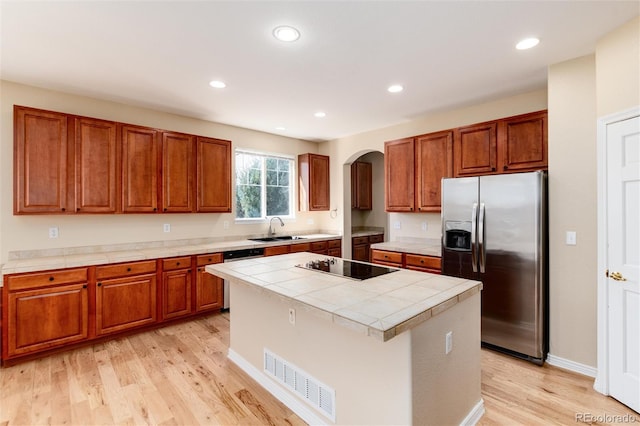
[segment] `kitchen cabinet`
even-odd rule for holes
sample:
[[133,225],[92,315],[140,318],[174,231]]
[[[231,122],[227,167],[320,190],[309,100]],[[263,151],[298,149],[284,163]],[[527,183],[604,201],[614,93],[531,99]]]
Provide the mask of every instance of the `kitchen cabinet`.
[[280,245],[282,246],[277,246],[265,247],[264,250],[264,257],[285,254],[289,253],[289,245]]
[[74,118],[75,126],[75,145],[74,149],[75,165],[75,187],[70,187],[70,192],[75,191],[75,212],[86,213],[116,213],[118,209],[117,203],[119,192],[117,173],[118,168],[117,161],[117,126],[115,122],[94,119],[83,117]]
[[95,311],[96,335],[101,336],[155,323],[157,319],[157,300],[156,260],[100,266],[96,267],[96,307]]
[[65,213],[69,207],[68,202],[68,120],[67,115],[59,113],[18,106],[14,106],[14,214],[58,214]]
[[311,250],[311,243],[307,242],[306,243],[302,243],[294,244],[290,245],[289,249],[289,253],[308,252],[312,251]]
[[384,238],[384,234],[375,234],[373,235],[352,237],[352,259],[355,260],[369,262],[371,258],[370,255],[370,244],[382,242]]
[[329,240],[327,243],[328,248],[326,253],[330,256],[335,257],[342,257],[341,242],[341,240],[337,239],[335,240]]
[[403,254],[401,253],[382,250],[372,249],[371,252],[371,262],[373,263],[380,264],[393,267],[403,267]]
[[370,163],[355,161],[351,166],[351,205],[352,209],[367,210],[372,210],[372,164]]
[[127,213],[151,213],[158,211],[158,183],[160,152],[158,146],[158,132],[154,129],[128,125],[122,125],[121,130],[122,160],[122,212]]
[[465,176],[472,176],[482,174],[490,174],[496,172],[497,164],[497,122],[488,122],[464,127],[456,129],[454,143],[454,165],[456,177]]
[[195,154],[194,149],[195,137],[186,134],[167,132],[162,132],[161,136],[162,154],[162,212],[183,213],[193,211],[195,204],[194,200],[195,196],[194,191],[195,169]]
[[197,149],[197,173],[196,180],[197,194],[196,201],[197,199],[196,212],[232,212],[231,181],[232,172],[231,169],[231,141],[200,137],[197,137],[196,143]]
[[196,262],[197,268],[195,292],[195,312],[201,312],[223,308],[223,279],[219,277],[212,275],[205,271],[205,266],[223,262],[223,253],[215,253],[196,256]]
[[452,156],[453,140],[453,131],[445,131],[415,137],[415,153],[416,165],[415,174],[416,178],[415,189],[417,211],[422,212],[441,212],[441,181],[443,177],[453,177],[453,160]]
[[165,320],[187,315],[191,313],[192,291],[192,268],[190,256],[186,256],[162,260],[163,269],[162,276],[162,318]]
[[389,212],[413,212],[415,207],[415,177],[414,170],[415,164],[414,141],[412,137],[398,140],[385,142],[385,155],[384,159],[385,173],[385,210]]
[[404,255],[405,259],[405,267],[408,269],[431,273],[440,274],[441,272],[441,258],[439,257],[421,255],[411,254],[408,253]]
[[23,274],[5,277],[3,292],[3,321],[3,334],[2,359],[8,359],[86,340],[89,335],[89,301],[87,268],[75,268],[70,270]]
[[329,210],[330,196],[330,179],[329,156],[308,153],[299,155],[298,160],[299,192],[299,211],[320,211]]

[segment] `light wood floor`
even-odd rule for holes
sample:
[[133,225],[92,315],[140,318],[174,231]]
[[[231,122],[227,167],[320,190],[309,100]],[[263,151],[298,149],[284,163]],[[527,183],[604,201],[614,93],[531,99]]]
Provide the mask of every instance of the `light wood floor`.
[[[158,329],[0,369],[0,425],[36,425],[41,424],[70,425],[144,425],[304,425],[302,421],[227,359],[229,325],[228,314],[218,314]],[[547,424],[576,424],[576,413],[587,413],[594,416],[630,415],[640,424],[640,415],[612,399],[596,393],[592,388],[592,379],[548,366],[540,367],[493,352],[482,350],[482,391],[486,409],[480,425]]]

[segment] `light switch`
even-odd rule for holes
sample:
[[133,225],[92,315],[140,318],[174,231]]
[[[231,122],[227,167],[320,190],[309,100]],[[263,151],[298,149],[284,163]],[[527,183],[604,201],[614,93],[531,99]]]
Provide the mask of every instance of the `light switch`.
[[50,227],[49,230],[48,234],[50,239],[53,239],[58,238],[59,232],[58,227],[56,226],[52,227]]
[[171,230],[171,225],[169,224],[164,224],[163,226],[163,230],[165,233],[169,233]]
[[577,239],[576,232],[574,231],[567,231],[566,234],[566,245],[576,245],[577,243]]

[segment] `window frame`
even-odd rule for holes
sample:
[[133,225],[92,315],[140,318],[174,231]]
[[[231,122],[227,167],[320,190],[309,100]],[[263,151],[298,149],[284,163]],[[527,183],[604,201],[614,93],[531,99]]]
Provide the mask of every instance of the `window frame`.
[[[290,220],[295,219],[297,193],[295,184],[297,173],[297,163],[296,156],[287,154],[259,151],[242,148],[235,148],[233,161],[234,163],[234,192],[233,197],[234,211],[234,219],[237,224],[265,223],[277,216],[284,220]],[[238,184],[237,179],[238,168],[236,162],[238,154],[246,154],[261,157],[261,204],[260,208],[261,212],[261,217],[244,218],[238,217],[238,209],[236,209]],[[267,174],[266,163],[267,158],[272,158],[290,161],[289,180],[289,215],[266,215],[267,211],[266,200],[267,183],[266,172]]]

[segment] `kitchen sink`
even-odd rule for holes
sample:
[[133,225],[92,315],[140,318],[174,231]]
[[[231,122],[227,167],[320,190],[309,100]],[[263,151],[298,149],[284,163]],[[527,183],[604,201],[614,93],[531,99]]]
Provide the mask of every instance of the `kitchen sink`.
[[265,237],[249,238],[250,241],[263,242],[283,241],[292,240],[304,239],[304,237],[294,236],[276,236],[272,237]]

